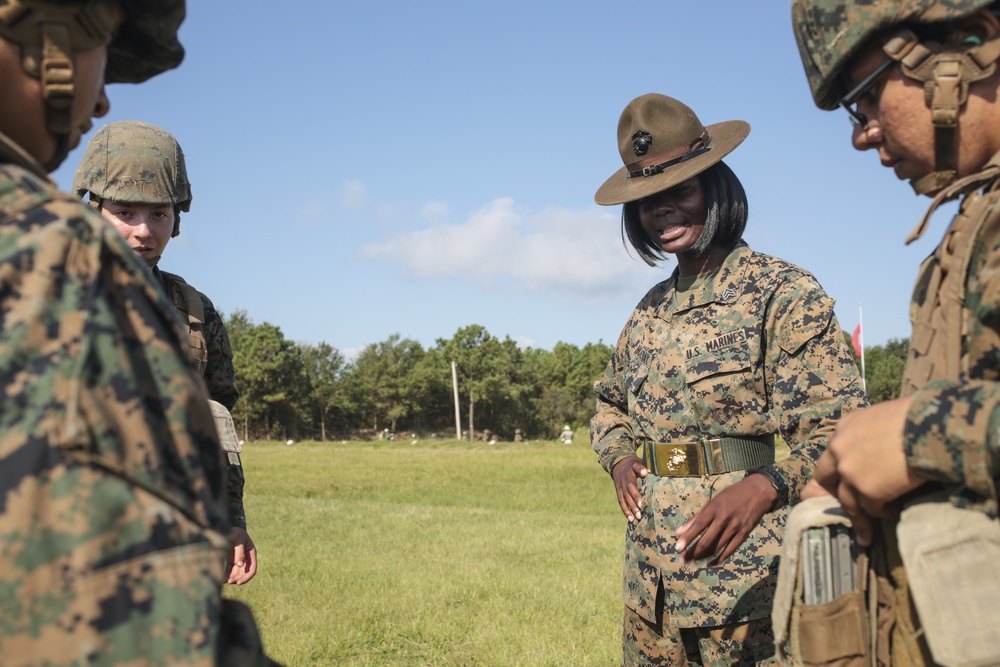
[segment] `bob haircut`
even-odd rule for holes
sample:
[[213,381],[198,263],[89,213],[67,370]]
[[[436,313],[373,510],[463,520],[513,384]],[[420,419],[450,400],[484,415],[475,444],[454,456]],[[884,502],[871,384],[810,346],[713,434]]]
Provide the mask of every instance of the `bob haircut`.
[[[696,176],[705,192],[707,213],[703,235],[710,234],[708,238],[699,238],[692,250],[699,255],[705,252],[710,246],[732,247],[741,239],[748,217],[748,204],[744,188],[735,174],[722,160]],[[666,253],[652,241],[641,225],[639,211],[640,200],[623,204],[622,215],[622,232],[623,244],[628,241],[648,265],[653,266],[669,257],[670,253]]]

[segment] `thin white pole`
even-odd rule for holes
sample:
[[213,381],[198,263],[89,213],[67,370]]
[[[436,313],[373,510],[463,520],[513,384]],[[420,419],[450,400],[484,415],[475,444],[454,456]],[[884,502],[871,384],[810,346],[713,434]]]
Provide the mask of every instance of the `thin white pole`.
[[861,350],[861,370],[863,391],[866,391],[866,379],[864,353],[864,330],[862,312],[862,305],[859,301],[859,346]]
[[453,361],[451,365],[454,396],[455,413],[456,435],[456,439],[460,441],[462,440],[461,432],[459,399],[456,363]]

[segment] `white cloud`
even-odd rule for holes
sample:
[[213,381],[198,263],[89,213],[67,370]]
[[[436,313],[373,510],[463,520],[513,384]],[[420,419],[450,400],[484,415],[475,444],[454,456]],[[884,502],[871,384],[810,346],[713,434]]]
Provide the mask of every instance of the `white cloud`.
[[426,203],[421,209],[421,217],[422,217],[428,220],[441,220],[448,214],[448,207],[445,202],[431,201]]
[[350,180],[343,183],[339,188],[340,204],[343,208],[354,210],[362,209],[367,205],[368,201],[367,189],[364,183],[358,180]]
[[651,273],[657,272],[627,253],[621,242],[619,215],[595,208],[580,211],[554,208],[532,213],[518,211],[511,198],[500,198],[473,213],[464,223],[435,225],[419,231],[396,235],[383,242],[364,246],[363,253],[368,257],[395,262],[414,275],[425,278],[449,278],[474,281],[484,287],[532,293],[558,292],[590,302],[618,297],[625,291],[634,292],[635,284],[649,285]]

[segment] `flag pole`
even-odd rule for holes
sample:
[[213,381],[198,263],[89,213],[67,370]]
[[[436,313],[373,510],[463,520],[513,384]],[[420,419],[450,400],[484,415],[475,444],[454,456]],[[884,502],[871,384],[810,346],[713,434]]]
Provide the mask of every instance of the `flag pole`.
[[861,350],[860,358],[861,362],[861,375],[863,391],[867,392],[866,387],[866,378],[865,367],[863,335],[864,328],[863,326],[862,305],[859,301],[859,346]]

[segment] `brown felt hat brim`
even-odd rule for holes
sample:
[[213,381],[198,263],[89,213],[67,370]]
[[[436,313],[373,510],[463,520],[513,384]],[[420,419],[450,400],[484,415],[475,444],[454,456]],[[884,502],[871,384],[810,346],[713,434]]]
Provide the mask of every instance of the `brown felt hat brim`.
[[720,161],[742,143],[750,131],[749,123],[739,120],[733,120],[706,126],[710,139],[708,152],[665,168],[663,172],[653,175],[628,178],[628,167],[624,166],[608,179],[596,192],[594,198],[598,205],[613,205],[630,203],[671,188],[697,175]]

